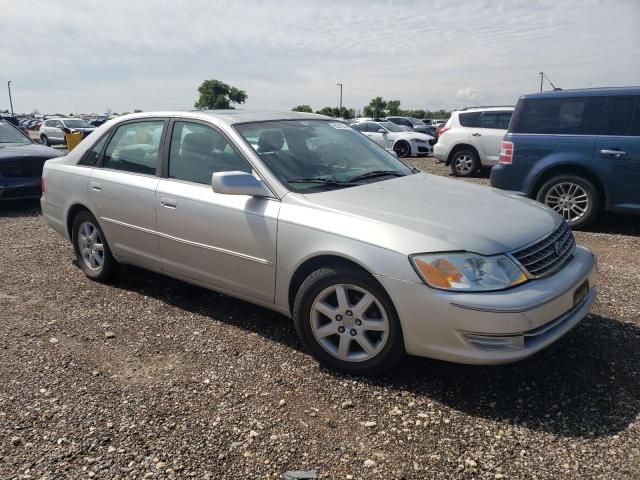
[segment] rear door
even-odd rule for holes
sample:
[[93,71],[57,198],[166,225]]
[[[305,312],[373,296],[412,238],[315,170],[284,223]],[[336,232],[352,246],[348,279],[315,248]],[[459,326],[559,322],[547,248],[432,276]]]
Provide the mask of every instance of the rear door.
[[105,233],[112,251],[117,258],[153,269],[159,269],[159,245],[156,233],[156,199],[155,194],[159,179],[157,175],[161,157],[166,120],[161,118],[129,121],[118,126],[109,139],[97,168],[93,168],[88,187],[91,207]]
[[605,109],[605,124],[601,133],[596,140],[593,159],[593,165],[601,174],[603,179],[608,185],[608,207],[621,211],[640,211],[640,96],[620,96],[618,97],[608,97]]
[[481,162],[485,166],[489,166],[497,164],[499,157],[500,144],[507,131],[512,112],[508,111],[489,111],[482,114],[480,118],[478,127],[472,129],[471,136],[480,155]]

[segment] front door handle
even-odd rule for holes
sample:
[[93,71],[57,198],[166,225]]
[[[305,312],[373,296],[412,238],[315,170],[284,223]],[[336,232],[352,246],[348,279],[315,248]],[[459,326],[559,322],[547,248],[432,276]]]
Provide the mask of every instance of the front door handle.
[[616,149],[602,149],[601,151],[600,149],[600,154],[607,156],[612,156],[617,157],[626,156],[627,154],[626,152]]
[[161,200],[161,205],[166,208],[172,209],[176,209],[177,207],[177,201],[174,199],[166,197],[162,197]]
[[481,136],[483,135],[480,133],[475,132],[477,133],[472,133],[472,136],[478,137]]
[[94,181],[91,181],[90,184],[90,188],[94,191],[101,191],[102,189],[102,184]]

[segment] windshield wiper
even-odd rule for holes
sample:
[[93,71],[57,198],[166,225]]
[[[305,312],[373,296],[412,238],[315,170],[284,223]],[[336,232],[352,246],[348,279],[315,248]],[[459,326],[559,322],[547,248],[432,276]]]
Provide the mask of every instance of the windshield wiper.
[[348,180],[353,183],[355,181],[378,177],[383,176],[397,176],[395,177],[405,176],[406,174],[397,171],[389,170],[374,170],[354,177]]
[[311,177],[307,178],[293,179],[287,180],[287,183],[314,183],[326,185],[352,186],[359,185],[351,181],[343,181],[335,179],[331,179],[320,177]]

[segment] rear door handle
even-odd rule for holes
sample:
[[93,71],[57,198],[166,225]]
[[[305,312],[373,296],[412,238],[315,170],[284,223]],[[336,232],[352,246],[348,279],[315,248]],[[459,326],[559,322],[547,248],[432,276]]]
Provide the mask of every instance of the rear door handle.
[[176,209],[177,207],[177,201],[174,199],[166,197],[161,197],[161,205],[166,208],[172,209]]
[[627,154],[626,152],[616,149],[602,149],[601,151],[600,149],[600,154],[607,156],[612,156],[617,157],[626,156]]
[[90,188],[94,191],[101,191],[102,189],[102,184],[94,181],[91,181],[90,184]]
[[478,137],[481,136],[483,135],[480,133],[475,132],[477,133],[472,133],[472,136]]

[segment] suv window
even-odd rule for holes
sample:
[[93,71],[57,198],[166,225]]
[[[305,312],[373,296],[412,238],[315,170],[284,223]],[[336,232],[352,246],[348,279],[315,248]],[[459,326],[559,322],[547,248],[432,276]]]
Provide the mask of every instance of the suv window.
[[99,160],[100,156],[108,138],[108,135],[106,135],[96,143],[92,149],[88,152],[80,162],[80,165],[89,166],[96,166]]
[[465,113],[460,113],[459,116],[460,125],[464,127],[477,127],[481,116],[483,112],[469,112]]
[[171,178],[204,184],[211,184],[212,174],[216,172],[237,171],[252,172],[251,167],[226,140],[224,136],[212,128],[201,124],[186,122],[175,122],[172,133],[168,175]]
[[598,133],[598,128],[602,115],[605,97],[561,97],[557,98],[523,99],[519,103],[512,127],[512,133],[593,135]]
[[159,155],[159,151],[164,123],[163,119],[125,124],[118,128],[107,146],[104,156],[103,167],[123,171],[153,175],[156,171]]
[[640,134],[639,130],[640,128],[639,97],[610,97],[608,101],[607,111],[607,124],[602,134],[625,136],[636,136]]
[[482,115],[481,122],[481,128],[500,129],[507,130],[512,115],[511,112],[486,112]]

